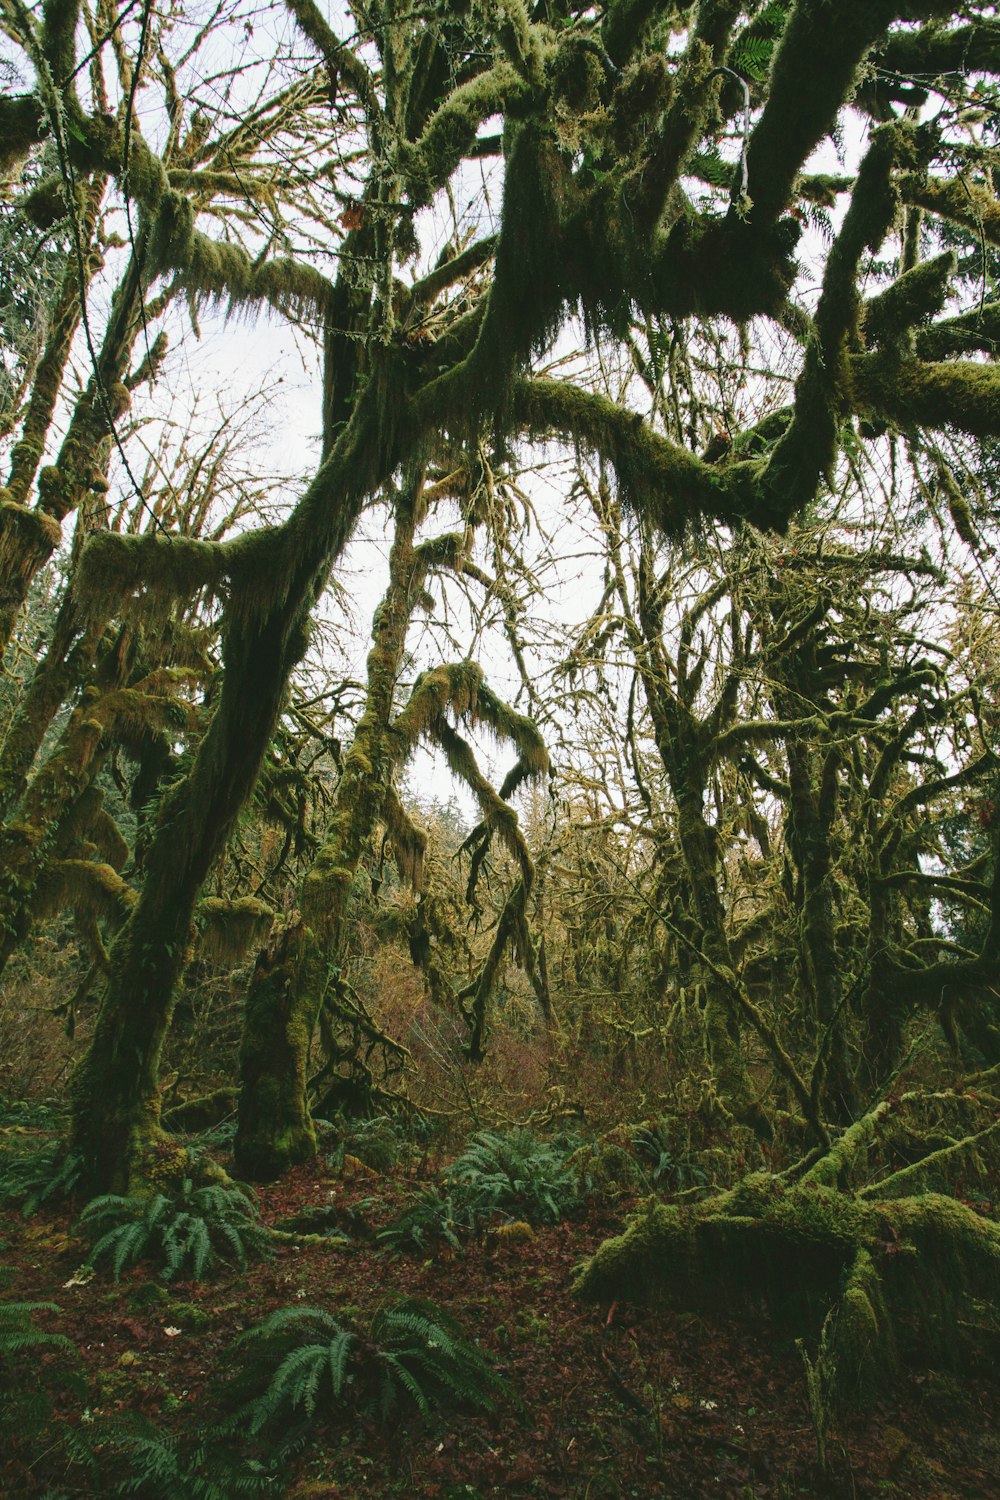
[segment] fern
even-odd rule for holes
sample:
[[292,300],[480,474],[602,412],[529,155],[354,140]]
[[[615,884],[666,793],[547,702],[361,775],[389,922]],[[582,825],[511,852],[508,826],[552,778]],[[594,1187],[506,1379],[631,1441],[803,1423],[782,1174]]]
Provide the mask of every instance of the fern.
[[760,35],[753,35],[738,40],[733,47],[730,57],[730,63],[735,71],[758,83],[763,81],[767,74],[775,44],[774,38]]
[[116,1482],[104,1492],[118,1496],[141,1495],[162,1500],[225,1500],[237,1496],[257,1496],[277,1492],[277,1485],[262,1463],[235,1454],[219,1443],[214,1435],[199,1434],[176,1437],[160,1432],[153,1423],[136,1414],[121,1418],[107,1418],[93,1431],[92,1446],[97,1453],[114,1460]]
[[110,1258],[114,1279],[143,1258],[161,1261],[161,1278],[169,1281],[185,1269],[193,1280],[203,1279],[221,1259],[229,1259],[245,1270],[250,1252],[262,1252],[269,1240],[265,1229],[260,1225],[253,1201],[238,1189],[214,1184],[197,1188],[186,1178],[175,1195],[157,1193],[147,1197],[101,1196],[86,1206],[78,1225],[95,1239],[87,1263],[93,1265]]
[[40,1348],[52,1349],[75,1350],[71,1341],[63,1335],[36,1329],[32,1318],[38,1312],[59,1312],[57,1305],[50,1302],[0,1302],[0,1360],[6,1361],[28,1349],[37,1352]]
[[226,1398],[238,1406],[232,1424],[256,1433],[275,1419],[302,1411],[307,1418],[313,1416],[326,1376],[331,1404],[336,1404],[343,1395],[348,1379],[348,1363],[355,1336],[323,1309],[292,1306],[276,1310],[260,1324],[239,1337],[224,1357],[226,1362],[238,1362],[241,1368],[226,1385]]
[[708,1178],[703,1170],[683,1156],[677,1157],[670,1120],[651,1120],[632,1131],[632,1147],[641,1162],[645,1164],[650,1182],[653,1187],[679,1192],[708,1187]]
[[541,1141],[528,1129],[519,1129],[504,1135],[493,1132],[481,1132],[455,1161],[447,1177],[447,1185],[459,1201],[476,1220],[500,1214],[534,1223],[558,1223],[580,1203],[581,1183],[576,1169],[568,1163],[566,1152],[552,1142]]
[[728,190],[734,175],[734,164],[727,162],[716,152],[698,152],[693,155],[688,164],[688,169],[691,174],[715,187]]
[[12,1302],[0,1303],[0,1436],[12,1442],[35,1436],[44,1429],[51,1414],[50,1389],[56,1385],[67,1386],[80,1396],[85,1385],[79,1371],[70,1365],[51,1370],[39,1361],[38,1355],[57,1351],[76,1359],[76,1347],[63,1335],[36,1328],[34,1321],[36,1314],[59,1312],[58,1306],[49,1302]]
[[417,1299],[405,1299],[379,1308],[372,1320],[369,1333],[379,1373],[377,1408],[384,1421],[404,1396],[410,1397],[425,1418],[435,1406],[456,1405],[486,1412],[494,1410],[497,1396],[510,1395],[508,1384],[493,1370],[480,1350],[465,1336],[456,1320],[431,1304]]
[[323,1309],[295,1307],[278,1309],[259,1325],[241,1336],[223,1358],[239,1367],[225,1385],[224,1396],[236,1408],[226,1430],[241,1429],[256,1434],[294,1421],[307,1425],[321,1413],[353,1405],[375,1412],[385,1421],[397,1407],[410,1403],[426,1418],[440,1405],[459,1405],[482,1411],[493,1410],[497,1396],[509,1394],[508,1386],[450,1316],[426,1303],[408,1299],[385,1305],[376,1312],[364,1334],[343,1325]]
[[442,1241],[461,1252],[463,1236],[475,1233],[483,1222],[500,1216],[536,1223],[558,1223],[581,1202],[582,1184],[578,1171],[567,1159],[571,1149],[554,1141],[541,1142],[531,1131],[522,1128],[506,1135],[482,1131],[456,1160],[445,1177],[443,1189],[423,1189],[397,1218],[378,1233],[379,1242],[394,1252],[424,1253],[435,1241]]
[[458,1204],[452,1194],[442,1194],[436,1187],[419,1191],[408,1207],[378,1233],[377,1240],[386,1248],[397,1253],[424,1253],[436,1242],[443,1242],[461,1254],[463,1247],[460,1235],[475,1228],[474,1216],[465,1208]]
[[43,1203],[68,1196],[76,1187],[80,1179],[83,1159],[72,1153],[67,1153],[61,1141],[55,1140],[33,1151],[8,1155],[0,1175],[0,1203],[20,1201],[22,1217],[26,1219],[31,1217]]

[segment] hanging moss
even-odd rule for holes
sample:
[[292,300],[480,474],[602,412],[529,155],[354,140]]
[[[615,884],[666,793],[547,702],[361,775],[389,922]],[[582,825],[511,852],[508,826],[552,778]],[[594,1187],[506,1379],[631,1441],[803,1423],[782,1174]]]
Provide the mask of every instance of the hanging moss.
[[426,736],[445,711],[450,708],[458,718],[475,714],[478,691],[483,680],[482,669],[470,660],[454,664],[449,664],[424,672],[417,680],[406,705],[393,724],[393,735],[409,752]]
[[252,258],[238,246],[214,239],[192,229],[182,244],[172,241],[164,252],[164,264],[178,269],[177,286],[194,294],[198,301],[223,304],[232,312],[269,305],[288,317],[322,319],[328,309],[332,293],[332,284],[318,269],[307,262],[278,257],[259,260]]
[[100,531],[91,535],[82,552],[76,578],[76,592],[81,605],[95,617],[120,616],[130,600],[136,608],[141,606],[162,613],[178,600],[190,601],[203,592],[220,593],[227,575],[228,551],[223,545],[184,536],[130,535]]
[[235,964],[242,960],[253,948],[259,947],[266,941],[275,917],[273,909],[257,898],[248,896],[234,899],[211,897],[203,898],[196,908],[195,919],[199,935],[199,952],[210,961],[219,964]]
[[496,987],[508,949],[513,948],[527,970],[533,967],[533,954],[526,926],[526,904],[531,884],[518,879],[511,887],[497,921],[489,951],[477,975],[457,993],[457,997],[468,1032],[466,1052],[470,1062],[481,1063],[486,1055],[484,1046],[488,1006]]
[[649,517],[668,537],[679,538],[702,515],[730,523],[747,516],[765,527],[771,518],[762,508],[756,485],[757,466],[736,464],[722,470],[706,463],[655,433],[639,414],[565,381],[536,379],[516,381],[512,389],[512,414],[521,432],[534,437],[558,435],[598,453],[615,471],[623,502],[637,514]]
[[55,915],[68,908],[83,915],[110,919],[117,926],[127,917],[136,900],[136,894],[111,865],[87,859],[59,859],[47,862],[37,884],[34,905],[35,915],[39,917]]
[[0,185],[16,181],[31,149],[42,138],[44,111],[40,98],[33,94],[0,98]]
[[[45,178],[27,194],[18,200],[18,209],[36,228],[46,231],[69,214],[63,178],[56,174]],[[77,184],[76,203],[78,211],[84,207],[86,200],[86,189],[84,184]]]
[[3,489],[0,493],[0,610],[6,605],[16,610],[23,601],[30,581],[58,547],[61,540],[61,527],[58,521],[43,511],[28,508],[10,501],[10,491]]
[[129,849],[114,819],[104,808],[104,791],[91,783],[86,786],[69,809],[62,817],[59,824],[59,846],[61,851],[71,853],[82,841],[89,841],[94,849],[104,855],[104,862],[119,872],[128,859]]
[[400,876],[418,894],[422,891],[424,879],[424,862],[427,845],[427,834],[414,824],[404,809],[394,788],[390,786],[383,803],[382,813],[386,826],[386,830],[394,851]]

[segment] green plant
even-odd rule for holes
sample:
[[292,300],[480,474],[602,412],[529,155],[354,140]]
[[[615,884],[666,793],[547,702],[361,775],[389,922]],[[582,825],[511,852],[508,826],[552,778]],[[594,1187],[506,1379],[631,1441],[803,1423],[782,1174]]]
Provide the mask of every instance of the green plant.
[[633,1131],[631,1139],[633,1149],[646,1171],[651,1186],[679,1193],[709,1186],[707,1174],[683,1155],[677,1155],[671,1120],[648,1120]]
[[194,1281],[202,1278],[227,1251],[242,1269],[246,1267],[249,1252],[260,1252],[268,1245],[268,1235],[259,1220],[254,1202],[239,1189],[212,1184],[196,1188],[188,1177],[173,1195],[158,1193],[147,1196],[106,1195],[91,1201],[80,1216],[79,1226],[95,1239],[87,1261],[92,1266],[109,1257],[115,1279],[143,1258],[163,1261],[162,1278],[169,1281],[186,1267]]
[[64,1367],[52,1371],[39,1356],[59,1352],[76,1357],[75,1345],[63,1335],[37,1328],[34,1321],[36,1314],[59,1312],[58,1308],[53,1302],[0,1302],[0,1437],[13,1442],[35,1435],[45,1427],[51,1413],[50,1390],[54,1384],[68,1385],[79,1393],[83,1388],[83,1381],[77,1370]]
[[567,1161],[568,1152],[558,1143],[539,1140],[529,1129],[516,1129],[505,1135],[493,1132],[480,1132],[452,1165],[445,1184],[474,1221],[500,1214],[537,1223],[557,1223],[581,1202],[581,1181],[577,1169]]
[[225,1396],[237,1406],[230,1425],[256,1434],[273,1424],[298,1417],[300,1429],[323,1411],[349,1405],[376,1412],[384,1420],[399,1406],[411,1402],[426,1419],[436,1406],[459,1405],[482,1411],[493,1410],[496,1396],[509,1393],[506,1384],[448,1314],[418,1299],[403,1299],[377,1309],[364,1334],[344,1325],[323,1309],[293,1306],[278,1309],[260,1324],[244,1333],[227,1352],[226,1361],[241,1366],[226,1386]]
[[228,1500],[232,1496],[256,1496],[277,1492],[277,1485],[262,1463],[231,1452],[214,1433],[200,1432],[177,1437],[161,1432],[151,1421],[139,1415],[131,1414],[124,1418],[105,1419],[92,1431],[91,1446],[96,1455],[114,1459],[116,1481],[107,1494],[152,1496],[159,1500]]
[[81,1157],[66,1152],[61,1141],[55,1140],[34,1150],[8,1155],[0,1172],[0,1203],[21,1202],[22,1216],[26,1219],[32,1216],[43,1203],[67,1196],[74,1190],[80,1179],[82,1168]]
[[461,1235],[473,1231],[475,1224],[467,1209],[460,1204],[451,1193],[443,1193],[435,1187],[418,1191],[411,1203],[391,1222],[378,1232],[377,1239],[382,1246],[397,1253],[423,1253],[436,1241],[443,1241],[459,1252],[463,1250]]
[[824,1319],[815,1360],[811,1358],[802,1339],[795,1341],[803,1362],[806,1378],[808,1399],[820,1470],[825,1477],[828,1472],[828,1459],[827,1442],[837,1386],[837,1372],[831,1330],[836,1315],[832,1309]]

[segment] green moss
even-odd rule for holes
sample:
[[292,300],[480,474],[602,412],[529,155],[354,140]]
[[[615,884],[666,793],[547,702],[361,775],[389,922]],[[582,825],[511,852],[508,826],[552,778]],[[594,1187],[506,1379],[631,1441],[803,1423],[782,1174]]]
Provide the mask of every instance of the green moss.
[[131,535],[103,532],[91,535],[81,555],[75,586],[81,603],[97,617],[121,613],[124,604],[131,599],[135,604],[161,610],[166,609],[178,599],[189,601],[203,590],[217,594],[223,587],[229,561],[229,550],[220,544],[183,536]]
[[52,915],[69,908],[82,914],[108,918],[117,924],[125,919],[135,902],[135,892],[121,877],[111,865],[88,859],[61,859],[47,862],[38,880],[34,903],[35,915]]
[[306,1099],[306,1079],[309,1045],[321,998],[308,982],[311,935],[302,923],[286,929],[258,963],[247,994],[240,1057],[241,1086],[235,1154],[238,1173],[253,1180],[269,1180],[315,1155],[318,1146]]
[[933,1359],[960,1365],[977,1346],[1000,1331],[1000,1226],[983,1218],[951,1197],[931,1193],[871,1205],[890,1228],[891,1239],[880,1268],[894,1315],[908,1324],[908,1332]]
[[[41,510],[30,509],[6,499],[0,500],[0,570],[21,577],[31,577],[39,566],[50,557],[61,541],[61,527],[55,518]],[[10,491],[4,490],[0,494],[9,497]]]
[[828,0],[801,0],[792,9],[772,58],[766,106],[751,136],[748,158],[748,182],[752,221],[758,227],[774,219],[789,203],[802,164],[832,127],[845,98],[851,95],[866,51],[897,14],[894,6],[884,0],[839,0],[835,13]]
[[8,184],[17,181],[32,146],[42,138],[44,116],[42,104],[35,94],[0,98],[0,184]]
[[614,468],[623,503],[638,514],[648,517],[667,536],[680,537],[701,517],[711,517],[730,524],[746,516],[765,526],[770,518],[762,509],[757,482],[759,464],[737,464],[721,470],[706,463],[654,432],[639,415],[594,392],[585,391],[568,382],[536,379],[515,382],[512,392],[512,412],[520,430],[536,438],[558,434],[593,450]]
[[[936,1195],[869,1204],[825,1186],[788,1186],[762,1173],[722,1195],[685,1210],[673,1205],[651,1205],[629,1222],[623,1234],[605,1242],[577,1276],[575,1292],[591,1300],[627,1299],[638,1303],[669,1302],[680,1307],[745,1308],[760,1302],[801,1337],[813,1341],[824,1327],[836,1373],[836,1399],[844,1406],[863,1406],[886,1385],[901,1349],[915,1349],[934,1358],[967,1359],[996,1333],[995,1309],[1000,1286],[1000,1229],[952,1199]],[[955,1332],[964,1323],[965,1338]]]
[[253,947],[259,947],[266,939],[274,920],[274,910],[264,902],[252,896],[232,899],[210,897],[202,899],[196,910],[195,918],[199,931],[200,951],[210,961],[221,964],[238,963]]
[[42,24],[41,35],[42,49],[57,87],[68,84],[74,72],[76,60],[75,35],[80,13],[79,0],[45,0],[42,10]]
[[72,507],[72,486],[68,475],[61,466],[49,465],[40,470],[37,483],[40,507],[54,517],[63,518]]
[[885,291],[866,303],[863,314],[864,337],[869,346],[905,343],[907,337],[918,322],[940,311],[947,298],[950,281],[956,269],[957,258],[953,252],[948,252],[921,263],[900,277]]
[[213,1326],[216,1320],[208,1310],[190,1302],[168,1300],[165,1309],[171,1323],[191,1332],[201,1332]]
[[931,177],[916,173],[908,174],[901,179],[900,191],[907,202],[963,226],[989,243],[1000,244],[1000,205],[994,192],[983,183],[972,180],[966,171],[949,177]]
[[412,201],[419,205],[428,203],[435,192],[454,172],[463,156],[470,150],[480,124],[491,116],[516,103],[524,91],[524,86],[509,63],[500,63],[470,81],[451,90],[443,104],[431,117],[417,142],[399,144],[399,159]]
[[896,1363],[895,1339],[881,1280],[872,1257],[867,1250],[861,1249],[856,1253],[843,1294],[836,1305],[829,1337],[836,1376],[838,1404],[859,1409],[870,1408],[871,1403],[884,1392],[887,1382],[886,1378]]
[[869,418],[886,419],[904,427],[955,428],[979,437],[1000,436],[1000,373],[991,365],[963,361],[927,362],[922,360],[893,358],[884,354],[855,355],[849,360],[853,410]]
[[656,16],[666,23],[682,9],[676,5],[662,5],[659,0],[610,0],[604,9],[601,25],[601,30],[605,46],[611,59],[617,66],[622,67],[634,51],[640,47],[647,24]]

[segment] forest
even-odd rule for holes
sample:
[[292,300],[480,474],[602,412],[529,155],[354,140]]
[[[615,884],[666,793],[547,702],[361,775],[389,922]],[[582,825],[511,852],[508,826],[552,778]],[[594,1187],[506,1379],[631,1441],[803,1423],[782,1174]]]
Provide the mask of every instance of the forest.
[[1000,22],[996,5],[910,0],[0,0],[0,1493],[11,1496],[338,1497],[986,1497],[996,1494],[1000,1241]]

